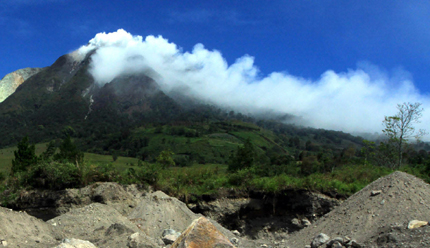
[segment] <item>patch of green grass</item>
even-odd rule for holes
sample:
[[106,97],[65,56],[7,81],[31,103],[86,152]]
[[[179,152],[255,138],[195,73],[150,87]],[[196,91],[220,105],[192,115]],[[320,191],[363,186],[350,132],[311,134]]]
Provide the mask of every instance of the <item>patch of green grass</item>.
[[84,160],[89,163],[98,164],[104,164],[109,163],[113,165],[118,171],[123,171],[127,169],[132,167],[137,166],[138,162],[137,158],[126,157],[118,156],[117,160],[113,161],[112,155],[103,155],[91,153],[84,153]]
[[229,186],[227,175],[226,173],[227,169],[227,165],[211,164],[204,165],[195,165],[188,167],[174,167],[161,171],[158,182],[158,187],[167,192],[173,195],[186,197],[191,194],[198,195],[216,193],[219,188]]

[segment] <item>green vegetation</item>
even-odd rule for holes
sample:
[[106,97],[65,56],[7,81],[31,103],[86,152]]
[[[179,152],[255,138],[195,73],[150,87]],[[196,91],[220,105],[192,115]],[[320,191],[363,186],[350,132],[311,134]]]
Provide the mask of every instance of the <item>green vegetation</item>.
[[[396,138],[373,142],[341,132],[298,127],[281,123],[277,121],[257,120],[232,112],[227,113],[210,106],[200,106],[191,110],[179,110],[175,104],[177,112],[170,112],[167,117],[160,112],[150,113],[146,116],[136,115],[119,116],[106,110],[96,112],[92,118],[101,117],[93,122],[89,121],[82,125],[69,125],[62,127],[61,131],[53,132],[50,142],[33,145],[29,137],[22,138],[16,147],[0,149],[0,189],[5,192],[2,197],[3,201],[10,201],[18,190],[34,188],[45,189],[60,189],[85,186],[94,182],[111,181],[126,184],[135,183],[145,185],[150,185],[186,200],[206,194],[218,194],[220,189],[255,190],[278,193],[288,189],[308,189],[348,196],[356,192],[374,180],[390,173],[396,168],[430,181],[430,168],[429,145],[421,142],[413,146],[402,142],[402,165],[398,166]],[[163,102],[165,108],[173,107],[162,94],[153,99]],[[115,109],[114,102],[105,103]]]
[[[375,156],[372,149],[381,149],[373,143],[367,141],[359,154],[354,147],[343,149],[337,158],[332,154],[308,151],[302,151],[299,162],[290,155],[281,155],[268,149],[264,150],[257,146],[248,138],[232,152],[227,164],[200,164],[196,160],[185,166],[174,162],[175,154],[169,150],[162,150],[153,163],[133,158],[119,156],[116,160],[112,162],[112,155],[101,155],[90,153],[81,154],[69,135],[56,146],[53,141],[45,145],[45,150],[41,149],[41,145],[31,145],[26,137],[22,140],[14,153],[14,161],[28,161],[29,163],[12,173],[2,173],[0,179],[3,183],[2,189],[7,190],[8,194],[3,196],[3,201],[10,200],[16,190],[24,188],[59,189],[84,186],[93,182],[104,181],[110,181],[126,184],[134,183],[152,186],[189,201],[192,197],[207,194],[218,194],[221,188],[234,188],[240,190],[259,190],[275,193],[279,193],[287,189],[302,189],[315,190],[323,192],[334,192],[346,196],[351,195],[378,178],[394,171],[388,167],[372,164],[370,157]],[[420,162],[403,166],[399,169],[430,181],[430,159],[425,152],[407,156],[410,160]],[[0,150],[0,154],[11,154],[10,148]],[[5,162],[0,167],[7,167]],[[233,140],[229,137],[229,143]]]
[[14,152],[14,157],[16,157],[12,160],[12,164],[11,173],[12,175],[16,173],[25,171],[26,169],[32,165],[37,164],[38,160],[37,156],[35,154],[35,147],[34,145],[30,145],[29,142],[28,136],[27,136],[22,139],[22,141],[18,143],[18,150]]

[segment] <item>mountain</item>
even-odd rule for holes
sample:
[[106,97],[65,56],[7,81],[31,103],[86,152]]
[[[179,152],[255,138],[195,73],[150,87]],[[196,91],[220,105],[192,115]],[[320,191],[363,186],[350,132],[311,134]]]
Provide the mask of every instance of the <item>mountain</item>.
[[[21,138],[18,137],[27,134],[37,141],[41,141],[47,138],[57,136],[66,125],[81,130],[88,126],[92,126],[103,120],[102,126],[117,125],[125,116],[132,117],[134,113],[157,113],[160,120],[168,117],[167,110],[172,111],[178,107],[173,101],[160,91],[157,84],[150,78],[143,74],[133,75],[122,75],[103,87],[99,87],[88,72],[91,53],[81,60],[69,54],[62,56],[53,64],[27,80],[8,98],[0,104],[1,135],[8,138],[1,140],[0,145],[12,144]],[[154,102],[160,103],[155,107]]]
[[361,139],[342,132],[305,128],[280,122],[289,119],[289,114],[278,115],[267,114],[266,118],[248,116],[233,111],[202,103],[181,92],[163,92],[153,76],[156,72],[149,70],[120,75],[103,85],[97,83],[90,73],[93,50],[84,56],[79,56],[75,53],[63,55],[52,64],[35,74],[18,87],[15,92],[0,104],[0,147],[14,145],[26,135],[34,142],[48,141],[70,135],[74,138],[81,148],[87,151],[104,154],[111,154],[115,151],[125,156],[137,157],[148,160],[154,160],[162,150],[172,150],[180,163],[195,161],[203,163],[226,163],[232,152],[247,139],[251,139],[262,159],[275,159],[279,157],[298,157],[303,150],[315,154],[329,150],[339,154],[349,147],[361,147]]
[[9,96],[14,93],[18,86],[19,86],[27,79],[43,70],[45,68],[24,68],[10,73],[3,77],[4,78],[0,80],[0,102],[2,102]]

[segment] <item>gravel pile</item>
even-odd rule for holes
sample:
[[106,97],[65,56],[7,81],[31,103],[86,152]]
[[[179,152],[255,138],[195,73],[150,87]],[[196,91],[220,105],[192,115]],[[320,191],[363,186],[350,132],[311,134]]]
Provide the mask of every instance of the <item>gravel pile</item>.
[[[319,234],[324,233],[333,238],[338,237],[351,237],[367,247],[430,247],[430,246],[421,246],[427,242],[419,236],[426,231],[428,227],[423,227],[417,231],[406,229],[410,220],[421,220],[428,221],[430,214],[430,185],[426,183],[422,180],[403,172],[395,172],[387,176],[379,179],[370,184],[349,198],[339,206],[321,218],[310,226],[296,233],[292,234],[289,238],[289,247],[304,247],[312,242],[313,238]],[[420,243],[420,245],[414,246],[404,246],[408,240]]]

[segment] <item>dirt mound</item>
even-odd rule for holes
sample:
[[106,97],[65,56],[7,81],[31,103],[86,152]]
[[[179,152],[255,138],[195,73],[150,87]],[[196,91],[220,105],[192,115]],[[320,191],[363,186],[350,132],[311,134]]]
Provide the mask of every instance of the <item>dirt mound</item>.
[[109,246],[114,247],[126,247],[127,241],[127,237],[134,233],[139,232],[139,228],[126,217],[111,206],[99,203],[93,203],[84,207],[71,209],[70,211],[47,222],[63,233],[68,238],[77,238],[90,241],[98,247],[105,247]]
[[[171,197],[160,191],[157,192],[151,193],[142,198],[140,202],[134,210],[130,214],[128,218],[133,222],[147,235],[151,237],[160,237],[164,229],[172,229],[180,232],[184,230],[196,219],[203,215],[193,213],[184,203],[175,198]],[[231,232],[214,221],[212,223],[225,235],[230,238],[236,237]]]
[[41,220],[29,215],[24,212],[16,212],[9,209],[0,207],[0,246],[15,247],[53,247],[62,239],[62,235],[51,225],[46,223]]
[[95,183],[86,187],[77,189],[67,189],[58,191],[50,190],[39,190],[21,191],[18,198],[7,206],[11,208],[28,212],[29,214],[44,220],[48,220],[65,213],[71,209],[85,206],[95,202],[102,203],[111,206],[124,215],[128,214],[137,203],[141,196],[141,194],[134,184],[125,188],[117,183],[109,182],[104,182],[102,183]]
[[375,245],[383,229],[388,228],[397,228],[406,232],[407,225],[409,221],[414,219],[421,220],[427,220],[430,215],[430,185],[419,179],[406,173],[400,172],[395,172],[387,176],[379,179],[370,184],[349,198],[339,206],[308,227],[290,236],[288,244],[292,247],[303,247],[311,243],[312,239],[320,233],[324,233],[333,238],[348,236],[355,239],[360,243],[365,243],[370,246]]

